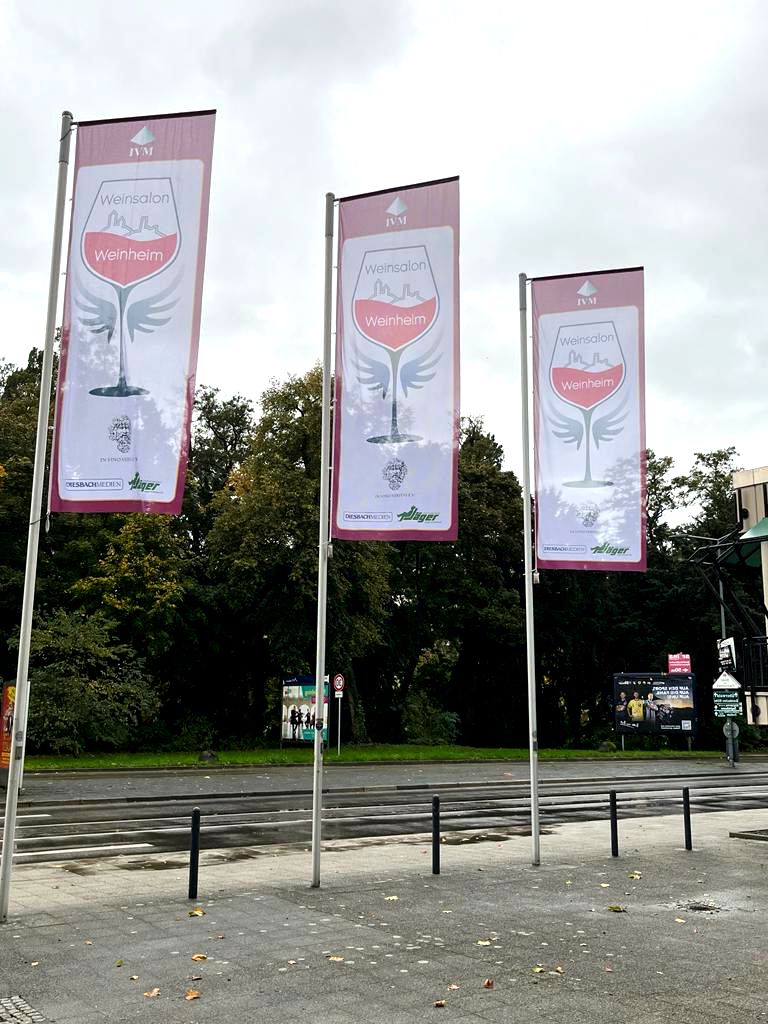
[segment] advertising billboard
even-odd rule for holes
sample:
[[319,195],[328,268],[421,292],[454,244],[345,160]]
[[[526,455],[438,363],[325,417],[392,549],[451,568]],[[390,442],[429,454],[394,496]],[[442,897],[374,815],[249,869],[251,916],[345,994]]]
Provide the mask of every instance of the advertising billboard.
[[657,735],[678,734],[691,738],[696,732],[695,680],[694,674],[644,673],[636,674],[616,673],[613,678],[614,731],[620,735],[634,734]]
[[[313,742],[315,734],[317,698],[316,697],[315,676],[292,676],[283,678],[282,695],[281,740]],[[323,741],[327,742],[328,737],[329,703],[329,686],[326,681],[324,688],[324,716]]]

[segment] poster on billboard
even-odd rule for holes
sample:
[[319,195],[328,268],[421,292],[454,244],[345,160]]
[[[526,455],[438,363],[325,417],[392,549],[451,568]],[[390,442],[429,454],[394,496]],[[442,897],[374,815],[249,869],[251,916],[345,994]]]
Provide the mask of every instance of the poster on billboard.
[[[315,676],[284,676],[282,685],[281,741],[313,742],[315,735],[317,701],[315,681]],[[324,701],[323,718],[324,726],[322,733],[324,742],[328,741],[329,703],[329,685],[327,681],[324,686]]]
[[653,735],[678,734],[691,738],[696,732],[695,679],[693,674],[648,673],[642,674],[616,673],[613,677],[614,730],[618,734],[649,734]]
[[7,770],[10,766],[13,735],[13,727],[16,691],[16,685],[5,685],[0,691],[0,769]]
[[452,179],[344,199],[339,202],[339,237],[333,474],[331,532],[333,538],[353,540],[455,540],[457,536],[457,479],[459,432],[459,179]]
[[624,270],[532,279],[533,335],[534,441],[536,493],[536,556],[539,569],[646,570],[645,505],[644,335],[643,269]]
[[50,510],[62,512],[145,512],[178,514],[181,507],[188,451],[199,334],[215,113],[211,112],[140,119],[79,123],[78,128],[50,489]]

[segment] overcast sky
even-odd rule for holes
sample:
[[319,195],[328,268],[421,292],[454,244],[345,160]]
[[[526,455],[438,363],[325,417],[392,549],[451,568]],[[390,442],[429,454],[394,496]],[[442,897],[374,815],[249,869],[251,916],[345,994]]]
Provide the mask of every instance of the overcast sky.
[[744,467],[768,464],[768,419],[766,289],[768,278],[768,4],[756,0],[647,2],[442,0],[216,0],[134,0],[129,4],[1,0],[0,10],[0,86],[3,146],[0,167],[0,356],[21,363],[43,335],[60,113],[66,107],[82,120],[208,108],[218,108],[198,381],[256,399],[272,379],[305,372],[321,355],[324,193],[344,195],[456,174],[461,176],[462,413],[481,416],[506,449],[508,466],[521,469],[517,277],[642,265],[646,266],[646,332],[648,444],[686,469],[695,453],[735,444]]

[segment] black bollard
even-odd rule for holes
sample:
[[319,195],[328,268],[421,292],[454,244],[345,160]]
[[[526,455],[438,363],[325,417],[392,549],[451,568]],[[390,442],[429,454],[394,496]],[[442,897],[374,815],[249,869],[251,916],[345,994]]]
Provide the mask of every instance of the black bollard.
[[190,843],[189,879],[188,896],[189,899],[197,899],[198,893],[198,874],[200,842],[200,827],[201,813],[199,808],[195,807],[192,812]]
[[685,849],[691,851],[692,847],[691,819],[690,814],[690,799],[689,788],[686,787],[682,789],[683,799],[684,831],[685,841]]
[[432,801],[432,873],[436,875],[440,874],[440,800],[439,796],[433,796]]
[[617,799],[616,791],[610,791],[609,795],[610,801],[611,846],[611,852],[613,857],[619,857],[618,832]]

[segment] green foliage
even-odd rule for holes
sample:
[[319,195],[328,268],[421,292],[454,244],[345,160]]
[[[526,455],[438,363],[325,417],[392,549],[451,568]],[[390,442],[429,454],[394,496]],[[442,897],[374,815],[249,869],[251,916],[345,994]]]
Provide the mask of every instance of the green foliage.
[[141,724],[159,712],[160,700],[143,663],[130,648],[116,641],[113,624],[100,612],[89,616],[81,612],[69,613],[59,609],[49,620],[39,624],[33,633],[30,678],[30,710],[28,740],[31,750],[78,754],[85,750],[124,749],[138,743]]
[[[321,370],[273,382],[263,395],[257,416],[249,400],[204,387],[197,390],[182,516],[57,515],[41,534],[32,673],[32,743],[49,750],[83,750],[145,743],[163,749],[252,745],[274,735],[282,675],[313,672],[315,652],[321,398]],[[527,744],[521,490],[499,444],[477,418],[463,420],[459,461],[459,537],[455,543],[335,543],[328,573],[327,670],[344,672],[348,688],[342,706],[343,740],[435,743],[453,739],[498,748]],[[700,681],[714,677],[718,608],[689,559],[699,536],[722,536],[734,526],[730,479],[737,453],[727,447],[696,455],[689,473],[681,473],[669,457],[647,452],[648,569],[647,573],[543,572],[535,597],[540,740],[576,748],[611,743],[610,684],[613,671],[664,671],[668,651],[688,650]],[[24,369],[0,361],[0,676],[13,677],[26,546],[41,354],[33,350]],[[737,582],[737,593],[756,616],[759,572]],[[703,736],[721,743],[705,701],[700,701]]]

